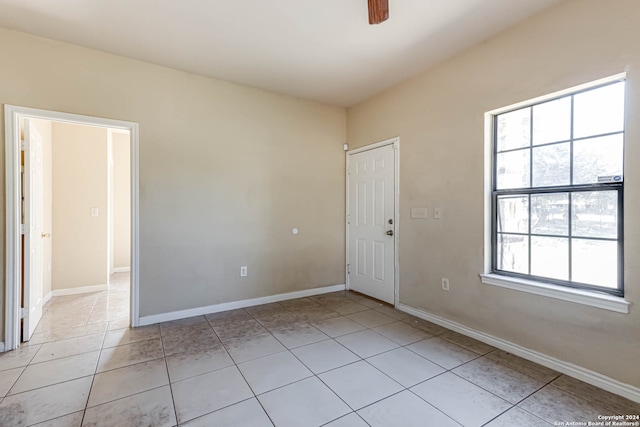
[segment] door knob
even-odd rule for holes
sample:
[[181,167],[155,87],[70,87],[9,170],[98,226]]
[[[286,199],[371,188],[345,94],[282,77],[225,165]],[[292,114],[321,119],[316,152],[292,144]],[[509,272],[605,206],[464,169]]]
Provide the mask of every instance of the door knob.
[[42,233],[41,237],[44,238],[50,238],[51,236],[51,234],[49,233]]
[[389,230],[385,233],[388,235],[391,236],[395,235],[394,234],[393,230]]

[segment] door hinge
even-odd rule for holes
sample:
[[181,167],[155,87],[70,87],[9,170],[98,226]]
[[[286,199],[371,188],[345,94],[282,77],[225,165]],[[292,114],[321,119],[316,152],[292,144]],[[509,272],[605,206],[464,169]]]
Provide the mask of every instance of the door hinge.
[[25,233],[25,226],[26,225],[22,224],[20,226],[20,233],[24,235]]
[[28,312],[26,308],[21,308],[20,311],[20,318],[23,319],[27,317]]
[[25,141],[23,140],[21,140],[20,143],[20,147],[21,151],[25,151],[26,149]]
[[347,264],[347,274],[350,274],[350,264]]

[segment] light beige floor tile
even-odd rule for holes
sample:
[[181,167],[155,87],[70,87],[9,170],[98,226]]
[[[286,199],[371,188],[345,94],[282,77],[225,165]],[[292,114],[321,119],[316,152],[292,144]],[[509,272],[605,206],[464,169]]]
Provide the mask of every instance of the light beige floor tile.
[[479,357],[478,354],[445,340],[436,337],[423,340],[407,346],[408,349],[447,369],[452,369],[462,364]]
[[334,340],[332,339],[293,349],[292,353],[296,355],[310,370],[317,374],[336,368],[361,360],[362,359]]
[[369,427],[369,425],[358,415],[354,412],[346,415],[325,425],[324,427]]
[[105,338],[103,345],[103,348],[108,348],[131,343],[160,337],[160,331],[158,325],[151,325],[142,327],[121,329],[107,332]]
[[150,340],[142,341],[115,347],[103,349],[99,360],[97,372],[101,372],[151,360],[164,357],[162,346],[160,339],[152,339]]
[[172,385],[173,396],[179,424],[187,421],[253,397],[251,390],[237,368],[233,366],[178,382]]
[[260,317],[256,319],[265,329],[270,330],[278,329],[302,322],[303,321],[293,313],[288,311],[284,311],[267,316]]
[[326,384],[353,409],[357,410],[365,406],[401,391],[403,387],[375,368],[363,361],[329,371],[319,375],[320,379]]
[[346,317],[368,328],[374,328],[383,325],[395,322],[395,319],[380,312],[375,310],[368,310],[348,315]]
[[212,327],[222,342],[258,335],[266,332],[265,328],[255,319],[245,319],[219,325]]
[[254,306],[247,307],[244,309],[254,317],[257,318],[268,316],[286,311],[283,306],[276,302],[277,303],[271,303]]
[[131,322],[129,318],[122,318],[122,319],[110,321],[108,322],[107,329],[109,331],[121,329],[130,327],[131,326]]
[[430,335],[435,336],[439,335],[447,331],[447,329],[433,323],[413,316],[410,316],[402,320],[402,321],[414,327],[422,330],[426,332]]
[[212,329],[207,329],[203,330],[198,330],[192,333],[174,334],[162,337],[162,342],[165,356],[168,356],[185,352],[198,351],[205,351],[214,348],[219,345],[220,342],[217,336]]
[[614,415],[615,413],[602,405],[587,401],[572,394],[564,391],[551,385],[545,387],[520,403],[518,406],[527,411],[551,423],[568,420],[578,422],[586,422],[584,423],[599,421],[598,415]]
[[547,383],[560,375],[559,373],[555,371],[538,364],[519,357],[507,352],[500,350],[495,350],[495,351],[488,353],[485,357],[498,362],[515,370],[540,380]]
[[525,398],[545,385],[543,382],[514,370],[506,366],[487,358],[479,358],[452,370],[455,374],[514,404]]
[[328,387],[315,377],[312,377],[266,393],[258,397],[267,413],[278,427],[307,427],[319,426],[349,413],[351,409],[332,392]]
[[242,402],[227,407],[180,425],[186,427],[273,427],[273,425],[260,404],[255,398],[251,398]]
[[461,424],[471,427],[481,426],[512,406],[510,403],[455,375],[448,372],[420,384],[410,389],[418,396]]
[[97,374],[94,379],[88,403],[88,407],[96,406],[111,401],[169,384],[166,366],[164,359],[157,359],[155,360],[141,363]]
[[443,368],[412,352],[403,348],[399,348],[370,358],[366,360],[375,367],[380,370],[405,387],[411,387],[423,381],[445,372]]
[[537,427],[550,427],[550,424],[535,416],[517,407],[514,407],[485,425],[485,427],[512,427],[516,426]]
[[177,425],[169,386],[162,387],[93,407],[86,410],[83,427],[127,427],[138,426],[171,427]]
[[459,427],[459,424],[409,391],[406,390],[359,410],[358,414],[372,427]]
[[258,395],[274,389],[297,381],[313,375],[304,365],[289,352],[285,351],[243,363],[238,365],[238,367],[255,394]]
[[100,352],[95,350],[94,352],[85,353],[36,364],[32,364],[28,366],[10,391],[10,394],[15,394],[34,389],[82,377],[94,375]]
[[2,353],[0,353],[0,371],[3,371],[20,367],[23,367],[29,364],[41,347],[41,345],[32,345],[28,346],[22,346],[18,349]]
[[341,336],[336,338],[337,341],[362,358],[366,358],[398,347],[398,344],[370,330],[362,331],[347,335]]
[[33,363],[39,363],[52,360],[75,355],[100,350],[104,338],[104,334],[94,334],[85,336],[67,339],[43,344],[39,351],[31,362]]
[[339,302],[332,303],[327,305],[330,309],[337,312],[342,315],[347,315],[356,313],[370,310],[371,308],[348,299],[344,300]]
[[166,357],[166,361],[171,382],[175,382],[234,365],[233,361],[222,344],[218,341],[215,346],[203,351],[192,351],[173,355]]
[[21,346],[30,345],[42,344],[47,341],[47,337],[48,338],[50,334],[49,332],[45,332],[43,333],[33,333],[31,337],[28,342],[23,342],[22,341]]
[[431,336],[424,331],[413,327],[400,321],[377,327],[372,330],[401,345],[407,345],[430,337]]
[[236,363],[240,363],[279,352],[284,351],[286,348],[270,334],[265,333],[258,335],[249,337],[225,342],[224,344],[227,350]]
[[92,377],[82,378],[10,396],[6,397],[0,404],[0,426],[27,426],[83,410],[85,406],[91,385]]
[[2,371],[0,373],[0,399],[6,395],[25,369],[24,367],[19,367],[21,368],[16,368],[8,370]]
[[215,313],[208,314],[204,316],[212,326],[220,325],[225,323],[232,322],[249,319],[251,318],[251,315],[243,309],[241,308]]
[[47,337],[46,342],[50,342],[63,340],[83,336],[100,334],[105,332],[107,327],[107,322],[103,323],[97,323],[85,326],[81,326],[69,329],[63,329],[52,331]]
[[302,346],[329,339],[327,335],[311,325],[305,323],[303,324],[295,324],[288,327],[277,329],[272,331],[272,335],[288,348],[290,349]]
[[565,375],[562,375],[551,383],[561,389],[584,399],[604,406],[614,411],[619,414],[627,415],[631,414],[640,415],[640,403],[636,403],[629,400],[576,379]]
[[367,329],[360,324],[355,322],[352,320],[345,317],[336,317],[312,323],[313,325],[329,336],[334,338],[340,336]]
[[292,314],[293,313],[302,321],[310,323],[317,322],[331,318],[340,317],[340,314],[332,310],[328,307],[319,304],[315,306],[310,306],[291,309]]
[[394,308],[395,307],[388,306],[385,306],[381,307],[375,308],[375,310],[388,316],[392,317],[397,320],[402,320],[407,318],[410,316],[406,313],[401,311]]
[[489,345],[474,339],[458,333],[451,331],[447,331],[442,334],[438,337],[447,340],[462,347],[479,354],[483,355],[492,351],[496,349]]
[[296,299],[281,301],[278,303],[285,309],[290,311],[303,308],[312,307],[316,307],[320,305],[318,303],[309,298],[299,298]]
[[35,425],[32,427],[80,427],[81,425],[84,414],[84,411],[80,411],[75,413],[64,416],[50,420]]
[[168,334],[175,333],[180,334],[191,331],[199,327],[209,328],[210,326],[205,317],[203,316],[193,316],[195,317],[186,318],[172,321],[164,322],[159,325],[160,326],[161,334],[164,336]]

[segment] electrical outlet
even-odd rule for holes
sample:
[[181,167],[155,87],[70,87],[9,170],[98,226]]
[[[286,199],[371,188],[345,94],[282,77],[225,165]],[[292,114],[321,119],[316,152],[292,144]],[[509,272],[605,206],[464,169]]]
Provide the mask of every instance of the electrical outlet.
[[442,278],[442,290],[447,291],[449,291],[450,290],[449,279],[447,278]]
[[248,267],[246,266],[241,266],[240,271],[240,276],[242,277],[246,277],[248,274]]

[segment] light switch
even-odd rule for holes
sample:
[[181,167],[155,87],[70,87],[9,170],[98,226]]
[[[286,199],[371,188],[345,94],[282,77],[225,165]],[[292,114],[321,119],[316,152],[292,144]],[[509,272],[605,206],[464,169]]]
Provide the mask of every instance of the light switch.
[[96,207],[92,207],[91,210],[91,216],[94,217],[98,217],[99,213],[99,209]]
[[441,208],[434,208],[434,219],[441,219],[442,215]]
[[414,207],[416,208],[411,208],[411,218],[414,219],[424,219],[428,218],[428,208],[424,207]]

